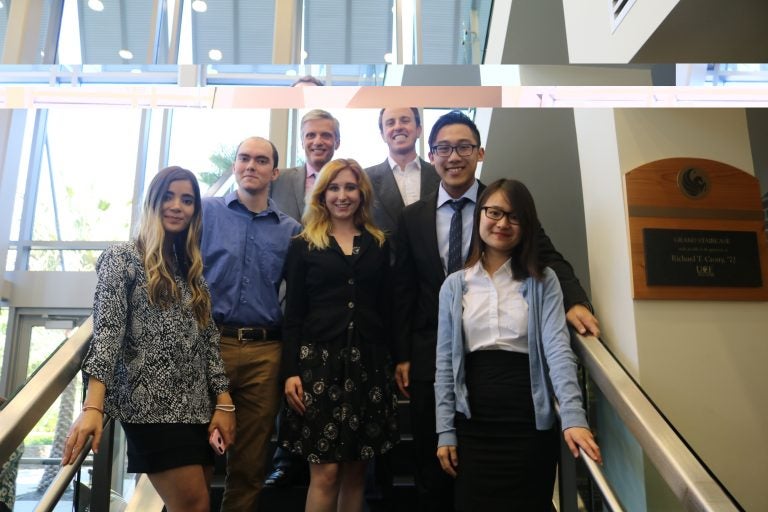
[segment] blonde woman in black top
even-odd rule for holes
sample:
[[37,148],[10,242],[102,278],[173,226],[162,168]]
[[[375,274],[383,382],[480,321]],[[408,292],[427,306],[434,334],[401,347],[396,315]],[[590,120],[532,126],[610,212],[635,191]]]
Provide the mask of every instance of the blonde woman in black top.
[[208,488],[213,468],[213,452],[208,441],[211,432],[218,430],[226,447],[234,441],[234,411],[219,350],[219,335],[211,315],[210,295],[202,276],[202,261],[199,248],[201,217],[200,191],[195,176],[189,171],[176,166],[160,170],[151,183],[145,201],[140,229],[136,240],[114,245],[102,254],[97,263],[98,280],[94,300],[94,334],[82,368],[89,377],[87,395],[82,412],[71,427],[65,447],[62,464],[72,463],[90,435],[94,435],[93,450],[97,453],[102,431],[103,413],[120,421],[126,433],[128,448],[128,472],[146,473],[170,511],[206,511],[210,508]]
[[339,159],[327,163],[320,173],[303,219],[305,228],[291,243],[286,262],[286,304],[282,369],[286,402],[279,438],[281,446],[303,457],[310,465],[310,482],[306,511],[362,511],[366,465],[374,456],[389,451],[399,439],[393,369],[390,353],[390,321],[389,250],[383,232],[372,224],[370,211],[372,191],[368,177],[353,159]]

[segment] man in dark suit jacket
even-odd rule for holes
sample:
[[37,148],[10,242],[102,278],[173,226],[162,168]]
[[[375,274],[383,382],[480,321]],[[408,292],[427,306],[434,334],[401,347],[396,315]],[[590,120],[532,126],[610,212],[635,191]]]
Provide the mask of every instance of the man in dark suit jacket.
[[301,123],[301,136],[302,144],[305,154],[305,162],[303,166],[280,170],[279,178],[271,185],[270,196],[275,202],[280,210],[289,215],[300,222],[305,208],[305,198],[313,187],[316,175],[333,157],[340,144],[340,136],[339,121],[328,112],[323,110],[312,110],[303,116]]
[[[439,290],[446,276],[448,261],[448,234],[453,209],[450,201],[466,197],[467,203],[458,207],[462,212],[462,262],[467,258],[475,203],[484,186],[475,179],[475,169],[484,156],[479,133],[474,123],[462,113],[454,111],[439,118],[429,136],[429,157],[441,179],[438,190],[404,209],[399,217],[394,275],[394,329],[397,386],[406,396],[410,395],[412,422],[416,459],[415,479],[419,498],[419,510],[449,511],[453,509],[453,483],[451,477],[442,471],[436,455],[434,382]],[[568,320],[580,333],[599,334],[597,321],[590,311],[587,297],[570,265],[555,249],[542,229],[538,235],[539,254],[557,274],[563,291]]]
[[422,134],[421,120],[418,108],[381,108],[378,124],[382,138],[389,148],[388,158],[380,164],[364,169],[371,180],[375,196],[373,208],[374,221],[394,242],[396,233],[398,216],[404,207],[417,201],[437,190],[440,179],[433,165],[418,157],[416,150],[416,142]]

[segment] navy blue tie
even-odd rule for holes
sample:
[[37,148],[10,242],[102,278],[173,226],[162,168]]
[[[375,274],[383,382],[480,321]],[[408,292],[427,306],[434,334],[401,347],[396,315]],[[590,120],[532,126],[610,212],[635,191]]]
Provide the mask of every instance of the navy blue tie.
[[449,203],[454,211],[450,222],[449,239],[448,265],[447,274],[453,273],[463,267],[462,254],[462,209],[470,199],[463,197],[457,200],[453,200]]

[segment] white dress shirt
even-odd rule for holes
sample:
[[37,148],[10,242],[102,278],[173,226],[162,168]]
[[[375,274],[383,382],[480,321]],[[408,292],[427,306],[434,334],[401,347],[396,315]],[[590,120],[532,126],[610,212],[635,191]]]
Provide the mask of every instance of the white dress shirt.
[[523,282],[519,280],[514,280],[510,260],[507,260],[493,275],[489,275],[480,261],[464,271],[466,286],[462,301],[463,309],[462,319],[466,343],[465,350],[469,352],[480,350],[504,350],[524,353],[528,353],[528,305],[520,290]]
[[403,169],[393,160],[391,156],[388,156],[388,161],[391,168],[401,196],[405,206],[412,204],[420,199],[420,195],[421,175],[420,160],[418,156],[412,161],[406,164],[405,169]]

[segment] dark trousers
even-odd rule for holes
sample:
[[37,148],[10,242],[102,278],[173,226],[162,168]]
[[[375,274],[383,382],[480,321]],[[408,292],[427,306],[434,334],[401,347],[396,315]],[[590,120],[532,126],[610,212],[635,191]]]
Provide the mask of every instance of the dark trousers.
[[410,393],[410,404],[415,456],[415,472],[414,476],[418,497],[418,511],[450,512],[454,510],[454,480],[442,470],[436,455],[438,438],[435,430],[436,426],[435,411],[434,383],[425,381],[411,381],[409,389]]

